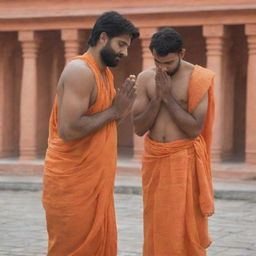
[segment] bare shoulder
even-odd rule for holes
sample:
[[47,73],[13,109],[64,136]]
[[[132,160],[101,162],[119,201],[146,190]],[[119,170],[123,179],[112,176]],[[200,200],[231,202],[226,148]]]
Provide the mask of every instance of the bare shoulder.
[[155,71],[156,72],[154,67],[153,67],[151,68],[150,68],[141,72],[140,74],[139,72],[138,79],[138,84],[144,84],[154,80],[155,75]]
[[215,73],[211,70],[205,67],[198,65],[194,65],[197,66],[197,72],[200,72],[200,75],[204,76],[205,79],[212,79],[215,75]]
[[73,60],[67,64],[62,73],[58,84],[58,91],[62,89],[64,87],[72,87],[72,89],[77,90],[75,89],[84,90],[91,90],[95,84],[95,80],[93,72],[86,64],[84,61],[80,60]]
[[75,78],[79,79],[83,77],[87,77],[85,78],[90,79],[94,78],[94,76],[93,72],[85,62],[81,60],[74,60],[70,62],[69,62],[63,71],[63,75],[62,73],[64,79]]
[[193,72],[195,67],[195,65],[186,61],[183,61],[183,70],[184,72],[189,74]]

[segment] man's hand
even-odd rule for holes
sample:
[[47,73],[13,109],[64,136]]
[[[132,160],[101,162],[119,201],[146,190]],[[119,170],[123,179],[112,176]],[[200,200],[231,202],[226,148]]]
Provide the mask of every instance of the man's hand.
[[157,70],[155,77],[155,87],[156,85],[155,94],[155,100],[160,101],[162,101],[162,95],[160,85],[162,81],[161,82],[161,78],[159,73]]
[[171,77],[165,72],[158,68],[157,68],[155,77],[156,85],[156,99],[164,101],[166,103],[170,99],[171,95]]
[[136,90],[135,86],[136,76],[134,75],[130,75],[125,81],[120,89],[117,90],[117,93],[115,99],[114,99],[112,107],[116,112],[119,117],[119,119],[125,118],[131,111],[132,106],[136,96]]

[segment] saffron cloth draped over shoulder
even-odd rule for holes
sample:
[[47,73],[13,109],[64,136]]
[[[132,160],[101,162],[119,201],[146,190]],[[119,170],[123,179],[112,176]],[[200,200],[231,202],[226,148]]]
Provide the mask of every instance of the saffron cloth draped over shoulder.
[[[56,98],[51,115],[50,122],[48,145],[45,162],[43,194],[42,202],[46,212],[47,224],[47,228],[49,237],[48,256],[116,256],[117,247],[116,242],[117,238],[113,194],[117,152],[117,141],[116,124],[114,121],[108,124],[96,132],[83,138],[68,142],[64,142],[57,134],[57,119],[58,103]],[[115,93],[112,73],[107,67],[106,72],[107,87],[105,86],[99,69],[92,55],[87,54],[74,58],[82,60],[91,68],[94,74],[97,85],[97,98],[95,103],[89,109],[85,114],[90,115],[103,111],[111,106]]]
[[209,70],[196,65],[191,75],[188,93],[188,112],[193,113],[193,112],[206,93],[208,93],[208,108],[203,130],[199,137],[192,139],[185,139],[172,142],[164,143],[153,141],[147,134],[144,144],[145,149],[142,160],[143,199],[144,203],[144,241],[143,256],[202,256],[206,255],[206,248],[210,245],[211,240],[208,234],[208,217],[214,213],[214,200],[211,171],[210,158],[210,151],[212,135],[212,128],[214,116],[214,97],[213,92],[214,74]]

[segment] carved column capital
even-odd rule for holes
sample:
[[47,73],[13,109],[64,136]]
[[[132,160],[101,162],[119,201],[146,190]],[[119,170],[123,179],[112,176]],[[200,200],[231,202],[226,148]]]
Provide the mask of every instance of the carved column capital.
[[65,54],[66,64],[70,59],[71,58],[77,56],[79,53],[79,42],[81,41],[81,37],[78,29],[62,29],[61,32],[61,38],[64,42]]
[[251,55],[255,55],[256,53],[256,24],[246,24],[245,27],[245,34],[247,35],[248,49],[248,54]]

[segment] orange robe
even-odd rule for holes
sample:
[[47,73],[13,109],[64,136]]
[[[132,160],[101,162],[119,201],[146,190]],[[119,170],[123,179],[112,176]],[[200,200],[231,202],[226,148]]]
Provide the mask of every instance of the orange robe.
[[[45,162],[43,192],[43,196],[42,200],[46,213],[48,236],[49,236],[48,251],[48,256],[117,256],[117,237],[113,194],[116,165],[117,151],[117,141],[116,122],[111,122],[96,132],[84,138],[68,142],[64,142],[57,134],[57,117],[58,105],[56,100],[54,104],[50,120],[48,147]],[[110,70],[106,69],[107,84],[108,88],[105,87],[98,67],[92,55],[88,54],[76,57],[76,59],[84,60],[94,73],[95,78],[98,90],[96,103],[90,107],[86,114],[91,115],[103,111],[111,106],[115,93],[113,78]]]
[[143,155],[142,162],[143,197],[144,205],[144,241],[143,256],[202,256],[206,255],[206,248],[210,245],[211,241],[208,235],[208,215],[212,215],[214,211],[214,199],[211,175],[210,158],[210,148],[212,133],[212,127],[214,115],[214,104],[213,87],[214,75],[211,71],[196,65],[191,75],[188,93],[188,110],[191,114],[207,91],[208,93],[208,109],[203,131],[200,136],[194,139],[185,139],[167,143],[162,143],[154,141],[147,135],[144,143],[145,151]]

